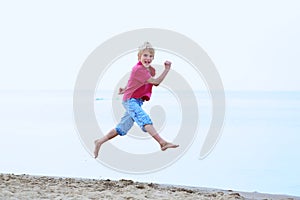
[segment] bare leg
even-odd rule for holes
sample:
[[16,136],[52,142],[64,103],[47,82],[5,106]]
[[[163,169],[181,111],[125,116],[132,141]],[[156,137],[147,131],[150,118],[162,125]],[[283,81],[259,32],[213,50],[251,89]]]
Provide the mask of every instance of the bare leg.
[[157,132],[153,126],[154,125],[149,124],[147,125],[144,126],[144,127],[147,132],[160,144],[162,152],[163,151],[164,151],[169,148],[175,148],[179,147],[179,145],[173,144],[166,141],[162,138],[160,136]]
[[95,146],[94,153],[94,158],[97,158],[98,156],[99,151],[102,144],[115,137],[118,135],[115,129],[112,129],[108,134],[101,138],[94,141]]

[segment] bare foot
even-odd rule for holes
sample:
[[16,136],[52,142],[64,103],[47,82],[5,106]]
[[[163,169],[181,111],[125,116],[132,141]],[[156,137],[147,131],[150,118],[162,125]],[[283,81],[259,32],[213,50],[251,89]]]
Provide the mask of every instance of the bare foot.
[[175,144],[173,144],[168,142],[161,145],[161,150],[164,151],[168,149],[169,148],[176,148],[180,146]]
[[94,153],[94,158],[97,158],[98,156],[99,151],[102,144],[101,140],[99,139],[94,141],[95,146]]

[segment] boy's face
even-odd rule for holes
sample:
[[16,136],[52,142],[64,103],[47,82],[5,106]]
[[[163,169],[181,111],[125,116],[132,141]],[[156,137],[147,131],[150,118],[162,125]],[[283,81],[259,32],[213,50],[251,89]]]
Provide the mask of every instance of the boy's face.
[[149,50],[144,50],[141,54],[139,61],[142,61],[140,62],[144,65],[142,66],[149,67],[151,63],[154,58],[154,55],[149,52]]

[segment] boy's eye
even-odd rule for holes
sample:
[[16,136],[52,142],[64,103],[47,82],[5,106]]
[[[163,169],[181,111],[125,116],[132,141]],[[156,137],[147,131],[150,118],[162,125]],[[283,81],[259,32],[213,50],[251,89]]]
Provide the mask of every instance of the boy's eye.
[[153,59],[154,57],[154,55],[146,53],[144,53],[143,55],[142,53],[142,57],[146,58],[150,58]]

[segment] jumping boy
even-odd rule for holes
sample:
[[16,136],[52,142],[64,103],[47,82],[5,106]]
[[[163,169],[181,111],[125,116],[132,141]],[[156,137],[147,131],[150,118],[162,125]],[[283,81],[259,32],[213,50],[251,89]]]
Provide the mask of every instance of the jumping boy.
[[94,158],[97,158],[101,145],[106,142],[118,135],[123,136],[127,134],[135,121],[144,132],[148,132],[159,144],[162,151],[164,151],[169,148],[176,148],[180,145],[173,144],[164,140],[157,132],[153,126],[153,124],[148,114],[141,107],[144,101],[149,101],[151,96],[152,90],[152,86],[158,86],[164,79],[168,73],[170,69],[171,65],[171,61],[164,62],[165,68],[161,75],[157,78],[154,78],[155,74],[155,69],[151,65],[154,58],[155,51],[154,50],[149,42],[145,42],[139,49],[138,56],[138,62],[132,69],[131,74],[126,87],[119,89],[119,94],[123,94],[123,99],[122,103],[126,111],[124,115],[118,125],[110,131],[103,137],[99,139],[95,140]]

